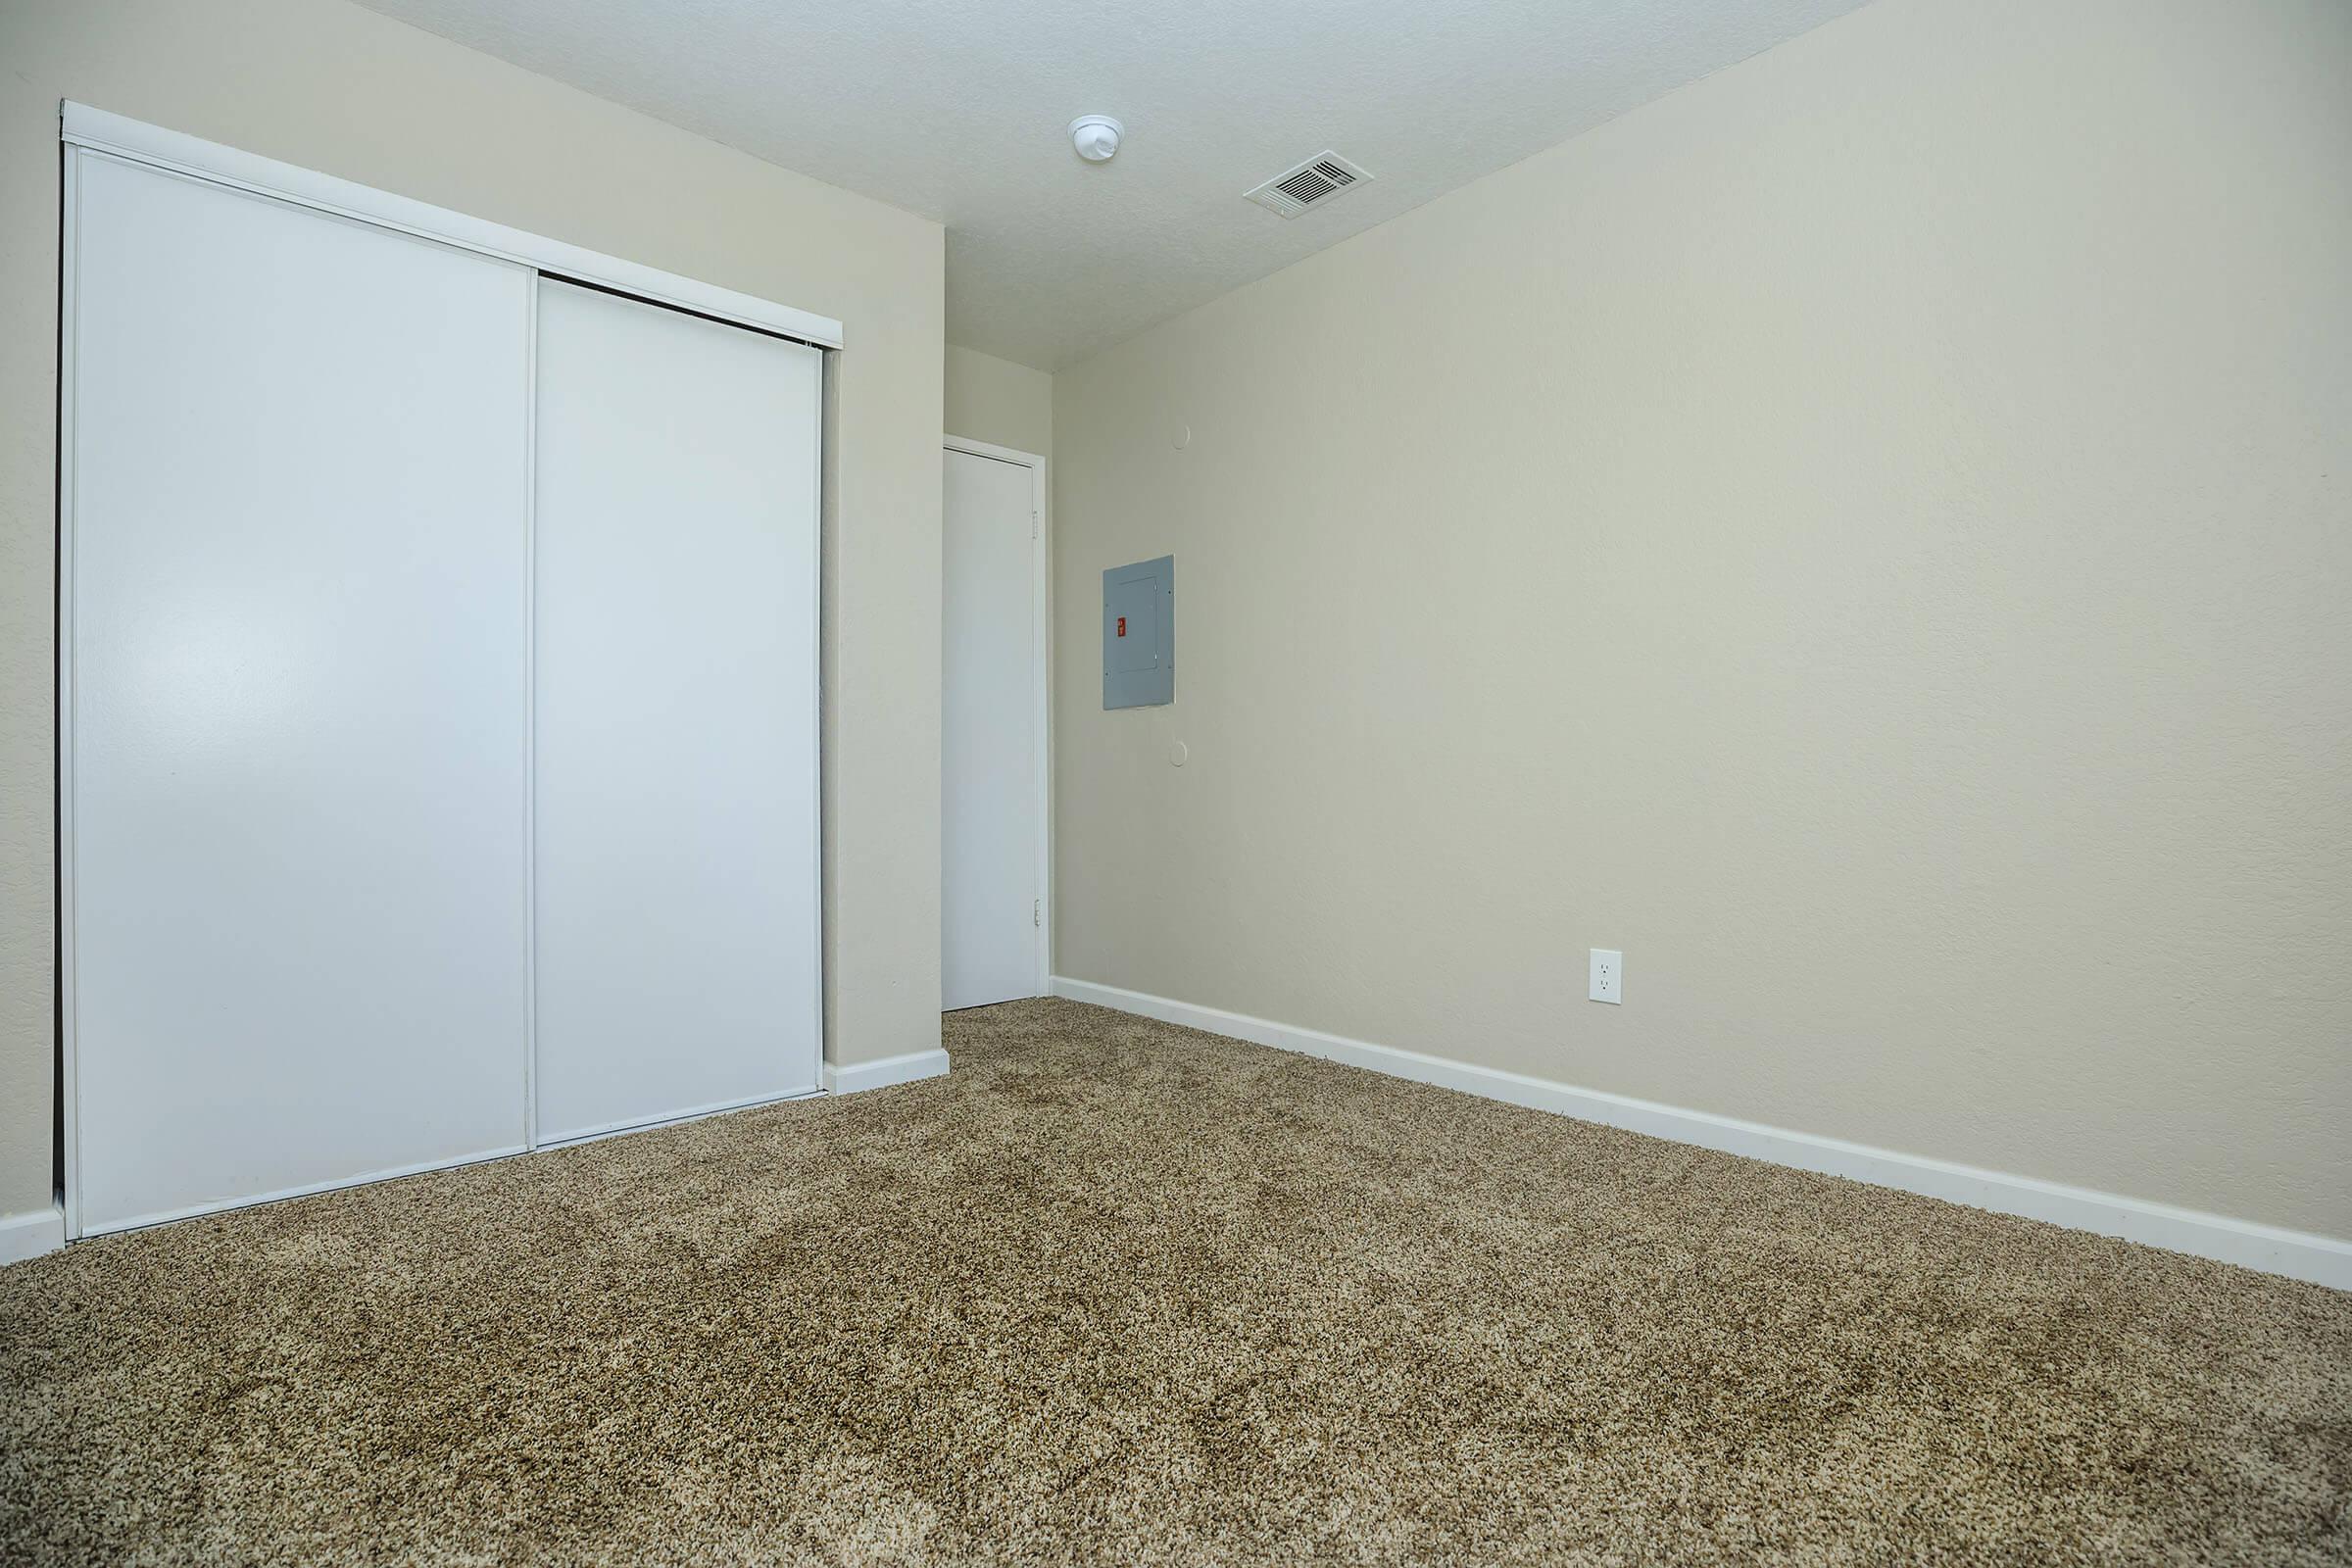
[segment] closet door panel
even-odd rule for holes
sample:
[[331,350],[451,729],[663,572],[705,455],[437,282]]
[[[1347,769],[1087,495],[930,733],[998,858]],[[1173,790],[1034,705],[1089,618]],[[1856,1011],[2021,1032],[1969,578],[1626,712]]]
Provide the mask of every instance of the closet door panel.
[[531,274],[511,265],[91,154],[74,153],[67,663],[75,1221],[85,1233],[518,1148],[526,1139],[526,566]]
[[534,608],[537,1079],[539,1139],[548,1142],[815,1089],[819,1063],[816,608],[820,358],[807,347],[550,279],[541,283]]

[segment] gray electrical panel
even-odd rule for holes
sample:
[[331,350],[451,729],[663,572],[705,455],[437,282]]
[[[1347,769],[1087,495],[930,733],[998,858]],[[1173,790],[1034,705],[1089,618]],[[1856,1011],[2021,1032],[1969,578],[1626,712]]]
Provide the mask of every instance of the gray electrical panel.
[[1103,705],[1105,709],[1171,704],[1173,700],[1173,556],[1103,571]]

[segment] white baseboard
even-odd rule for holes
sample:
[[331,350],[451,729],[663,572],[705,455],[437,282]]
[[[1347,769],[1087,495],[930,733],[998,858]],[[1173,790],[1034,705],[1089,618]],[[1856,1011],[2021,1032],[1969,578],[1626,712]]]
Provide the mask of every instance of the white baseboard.
[[950,1057],[946,1051],[937,1049],[842,1066],[827,1061],[823,1071],[825,1090],[831,1094],[856,1093],[950,1073]]
[[35,1257],[59,1250],[65,1245],[65,1227],[62,1207],[51,1207],[0,1217],[0,1265]]
[[1421,1082],[1692,1145],[2161,1248],[2352,1291],[2352,1243],[2006,1173],[1976,1168],[1468,1064],[1058,975],[1050,982],[1053,995]]

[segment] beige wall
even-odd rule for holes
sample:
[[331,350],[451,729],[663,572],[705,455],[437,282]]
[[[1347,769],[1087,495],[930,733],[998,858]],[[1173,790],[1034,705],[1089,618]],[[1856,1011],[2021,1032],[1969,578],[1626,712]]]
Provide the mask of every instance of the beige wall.
[[[1056,374],[1060,973],[1621,1094],[2336,1236],[2352,1235],[2352,8],[2330,3],[1886,0]],[[1179,561],[1177,703],[1104,713],[1096,661],[1100,570],[1171,550]],[[1590,947],[1626,951],[1625,1005],[1584,1001]]]
[[1053,435],[1053,377],[1047,372],[951,344],[945,351],[945,433],[1050,458]]
[[840,318],[846,331],[829,447],[834,512],[827,524],[825,676],[828,1055],[858,1061],[938,1045],[938,612],[944,248],[940,226],[749,158],[338,1],[7,0],[0,26],[0,325],[8,349],[0,367],[0,1215],[47,1204],[52,1185],[53,932],[53,514],[59,99],[68,98]]

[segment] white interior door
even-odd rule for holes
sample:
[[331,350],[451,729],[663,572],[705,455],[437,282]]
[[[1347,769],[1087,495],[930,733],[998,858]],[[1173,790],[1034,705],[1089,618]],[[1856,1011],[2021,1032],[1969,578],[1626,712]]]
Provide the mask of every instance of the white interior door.
[[548,279],[540,291],[534,625],[536,1132],[544,1143],[816,1089],[821,1054],[816,691],[820,354],[804,345]]
[[945,453],[943,681],[942,1004],[952,1009],[1039,995],[1042,989],[1041,850],[1035,548],[1034,470],[1025,466],[950,449]]
[[68,216],[73,332],[66,466],[67,942],[74,1228],[86,1234],[522,1147],[526,1099],[525,625],[531,274],[515,266],[78,151]]

